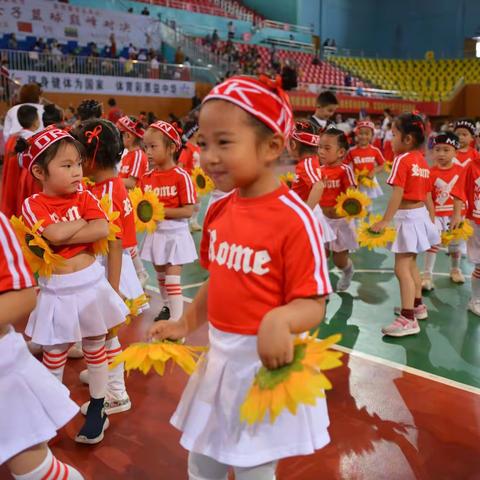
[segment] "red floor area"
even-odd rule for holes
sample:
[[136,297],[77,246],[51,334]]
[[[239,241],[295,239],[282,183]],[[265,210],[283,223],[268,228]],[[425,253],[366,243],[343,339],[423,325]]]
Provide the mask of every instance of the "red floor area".
[[[277,480],[359,479],[387,479],[391,480],[416,479],[480,479],[480,397],[454,388],[355,357],[344,357],[345,366],[328,373],[335,388],[328,395],[332,443],[314,455],[281,461]],[[180,370],[176,369],[162,378],[152,373],[146,377],[136,371],[126,380],[134,408],[129,412],[110,417],[111,425],[103,442],[95,448],[76,444],[73,439],[83,421],[78,415],[50,445],[60,459],[76,466],[89,480],[146,479],[185,480],[187,454],[178,443],[179,433],[169,425],[169,419],[176,405],[187,378]],[[64,381],[72,389],[72,397],[80,403],[88,398],[88,389],[80,384],[77,376],[84,364],[83,360],[69,360]],[[120,334],[124,343],[142,339],[151,319],[151,314],[127,328]],[[206,344],[206,328],[189,337],[190,344]],[[0,479],[10,478],[5,470],[0,468]]]

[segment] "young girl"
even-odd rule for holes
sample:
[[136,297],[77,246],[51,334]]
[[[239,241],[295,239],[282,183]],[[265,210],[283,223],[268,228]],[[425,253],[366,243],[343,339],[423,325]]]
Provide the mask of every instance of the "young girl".
[[144,137],[146,151],[149,161],[153,167],[141,180],[141,186],[144,191],[153,190],[158,197],[159,201],[163,203],[165,208],[165,220],[159,223],[155,232],[147,236],[141,251],[141,258],[152,263],[156,269],[162,299],[165,304],[155,320],[169,320],[177,321],[183,314],[183,299],[180,281],[182,265],[190,263],[197,259],[195,245],[188,226],[188,220],[192,215],[194,206],[196,202],[196,193],[192,180],[186,171],[176,166],[174,161],[175,155],[180,149],[182,145],[180,134],[174,126],[164,121],[157,121],[149,126]]
[[297,121],[289,141],[289,150],[293,157],[297,162],[295,169],[296,177],[291,189],[312,209],[319,223],[320,229],[324,243],[335,240],[336,237],[325,218],[319,205],[319,201],[323,193],[324,185],[321,180],[320,165],[318,157],[318,148],[319,138],[316,127],[310,121]]
[[[451,218],[453,214],[453,199],[451,192],[455,185],[459,180],[463,173],[463,167],[454,163],[456,151],[459,147],[458,137],[452,133],[449,132],[440,134],[433,138],[433,159],[435,164],[430,170],[430,177],[433,203],[435,212],[435,223],[440,233],[450,229]],[[461,257],[460,244],[457,242],[451,242],[448,247],[451,263],[450,278],[455,283],[464,283],[465,279],[463,274],[460,269],[460,263]],[[433,290],[434,286],[432,278],[432,274],[436,259],[436,256],[439,250],[439,246],[435,245],[425,253],[425,266],[422,281],[422,289],[429,291]]]
[[354,272],[354,267],[349,255],[349,251],[355,251],[358,247],[354,223],[343,218],[339,218],[334,209],[339,195],[345,192],[350,188],[357,188],[353,172],[350,167],[343,163],[348,147],[347,139],[342,131],[335,128],[329,128],[320,135],[319,147],[318,151],[321,165],[320,169],[321,177],[324,187],[320,202],[321,207],[329,225],[337,238],[327,244],[327,249],[332,251],[334,265],[342,271],[342,275],[337,284],[336,291],[344,291],[349,288]]
[[105,347],[105,335],[108,330],[122,323],[129,312],[123,301],[106,280],[103,267],[97,262],[91,251],[92,243],[108,236],[108,221],[97,200],[89,191],[79,191],[82,175],[82,161],[79,146],[72,136],[62,130],[54,128],[42,131],[23,144],[23,159],[32,175],[42,183],[42,192],[27,199],[23,204],[22,215],[29,228],[42,221],[38,231],[52,246],[53,251],[64,258],[50,278],[39,277],[40,291],[36,308],[30,316],[25,333],[37,344],[44,346],[43,361],[52,374],[62,381],[68,348],[72,343],[81,341],[89,372],[90,386],[90,402],[85,423],[76,438],[77,443],[99,443],[109,422],[104,412],[104,400],[107,386],[108,368]]
[[208,322],[210,347],[204,361],[191,378],[171,423],[182,431],[181,444],[189,450],[188,479],[225,480],[230,466],[234,468],[236,480],[273,480],[278,459],[290,456],[310,454],[330,442],[327,429],[329,422],[325,399],[318,398],[315,406],[299,405],[296,416],[283,411],[272,425],[267,418],[253,428],[239,422],[239,409],[262,362],[269,369],[279,368],[293,360],[293,336],[317,326],[325,314],[325,296],[331,292],[323,246],[317,223],[310,209],[291,191],[276,178],[275,166],[291,130],[292,114],[288,96],[272,81],[241,77],[232,77],[214,88],[204,101],[200,114],[199,144],[202,150],[202,166],[222,190],[236,189],[228,196],[214,203],[207,214],[201,248],[201,264],[209,270],[210,278],[201,288],[185,315],[176,323],[156,323],[149,333],[155,338],[182,338]]
[[479,152],[473,147],[475,139],[476,129],[474,122],[468,119],[461,119],[454,123],[454,133],[458,136],[460,147],[457,151],[456,156],[457,163],[465,167],[470,162],[479,158]]
[[406,113],[396,118],[392,127],[392,147],[397,156],[392,167],[392,171],[387,181],[393,188],[393,192],[382,220],[371,227],[373,231],[381,231],[394,219],[397,231],[397,236],[390,249],[395,253],[395,273],[399,282],[402,305],[397,319],[390,325],[381,330],[386,335],[398,337],[420,333],[420,329],[417,320],[425,320],[428,316],[427,308],[422,301],[421,279],[416,261],[418,253],[423,252],[440,243],[440,237],[434,223],[434,215],[431,194],[430,171],[421,149],[425,139],[425,127],[422,119],[418,114]]
[[55,458],[46,443],[55,436],[58,430],[71,420],[78,411],[78,407],[69,397],[69,391],[51,375],[46,368],[29,353],[22,335],[15,332],[12,325],[25,319],[35,307],[36,300],[33,277],[25,261],[18,241],[6,217],[0,212],[0,313],[0,465],[6,463],[14,479],[29,480],[42,480],[50,477],[48,473],[54,471],[58,472],[58,478],[77,480],[84,479],[78,471]]
[[[108,280],[113,289],[126,299],[136,299],[144,293],[141,285],[137,277],[130,253],[131,249],[137,246],[133,209],[123,182],[116,174],[116,166],[121,155],[122,145],[120,134],[116,127],[110,122],[106,120],[90,120],[82,123],[73,133],[83,146],[86,152],[85,173],[96,183],[89,189],[100,201],[106,194],[111,202],[112,210],[121,213],[116,222],[120,229],[116,241],[110,242],[108,256],[100,259],[105,266]],[[124,374],[124,363],[109,371],[108,387],[105,402],[105,410],[108,415],[128,411],[131,407],[131,403],[125,387]],[[109,332],[106,342],[106,353],[109,364],[113,362],[114,358],[122,352],[121,346],[117,335]],[[81,373],[81,379],[88,383],[87,370]],[[147,309],[149,304],[144,304],[140,311]],[[81,412],[85,411],[84,405]]]
[[376,174],[382,170],[385,162],[383,155],[379,149],[371,145],[375,129],[373,122],[366,121],[362,121],[357,124],[355,131],[356,146],[351,148],[348,152],[345,159],[345,164],[350,165],[354,172],[366,170],[369,178],[375,181],[376,185],[374,188],[368,188],[359,184],[359,190],[365,193],[372,199],[378,198],[383,192],[376,178]]

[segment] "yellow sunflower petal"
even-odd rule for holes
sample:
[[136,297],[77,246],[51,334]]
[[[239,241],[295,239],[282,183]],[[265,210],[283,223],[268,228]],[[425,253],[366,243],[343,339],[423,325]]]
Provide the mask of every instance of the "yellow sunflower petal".
[[295,173],[289,171],[279,176],[279,180],[289,187],[290,188],[292,188],[293,183],[295,182],[296,177]]
[[355,175],[357,183],[358,184],[370,189],[374,188],[378,186],[377,182],[373,179],[369,177],[369,173],[368,169],[364,169],[360,170],[359,169],[355,169]]
[[357,231],[359,246],[368,248],[370,250],[377,248],[384,248],[395,240],[396,236],[396,230],[392,227],[387,227],[379,232],[373,232],[370,227],[382,219],[382,215],[371,215],[368,222],[362,222]]
[[214,183],[208,175],[204,172],[202,168],[197,166],[192,171],[191,177],[196,189],[196,191],[199,196],[203,196],[211,192],[215,187]]
[[353,188],[349,188],[348,190],[337,197],[335,208],[338,216],[350,220],[356,218],[361,218],[367,215],[367,208],[371,203],[371,199],[365,194]]

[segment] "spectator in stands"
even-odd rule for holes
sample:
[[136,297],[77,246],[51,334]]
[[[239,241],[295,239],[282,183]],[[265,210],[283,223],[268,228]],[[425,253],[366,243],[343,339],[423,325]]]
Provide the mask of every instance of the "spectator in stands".
[[[22,127],[18,121],[17,112],[21,105],[27,104],[35,106],[37,109],[40,120],[44,112],[44,106],[40,103],[42,91],[40,86],[34,82],[29,84],[26,84],[21,87],[19,93],[19,104],[16,105],[8,110],[5,117],[3,133],[4,141],[7,141],[8,137],[21,131]],[[40,121],[39,131],[43,129],[43,123]]]
[[330,44],[330,39],[328,38],[324,41],[323,46],[324,47],[328,47]]
[[211,36],[212,42],[214,42],[215,43],[219,41],[219,39],[218,30],[216,29],[215,28],[212,34],[212,38]]
[[351,75],[347,73],[344,78],[344,85],[347,87],[351,87],[352,85],[352,79]]
[[156,56],[153,56],[150,61],[150,78],[157,79],[159,78],[159,62]]
[[15,33],[12,33],[11,36],[8,41],[8,49],[12,50],[16,50],[18,48],[18,44]]
[[134,13],[133,8],[131,7],[129,7],[127,11],[129,13]]
[[131,43],[129,45],[128,52],[129,58],[130,60],[134,60],[137,58],[138,52],[138,51],[135,46]]
[[228,24],[228,39],[233,40],[235,37],[235,26],[233,22],[234,21],[229,21]]
[[146,51],[142,49],[142,51],[141,49],[137,58],[137,60],[142,61],[147,61],[147,53]]
[[117,52],[116,40],[114,35],[113,32],[110,36],[110,54],[111,58],[116,58]]
[[144,7],[144,8],[141,13],[142,15],[149,16],[150,14],[150,12],[147,7]]
[[181,46],[179,46],[176,51],[175,54],[174,63],[178,65],[179,64],[183,64],[185,60],[185,56]]
[[317,106],[314,114],[311,118],[311,120],[321,131],[335,124],[330,120],[333,115],[338,107],[338,101],[334,93],[330,91],[324,91],[319,94],[317,98]]
[[1,62],[0,71],[0,75],[1,83],[0,81],[1,91],[1,97],[2,101],[9,102],[10,100],[10,85],[9,81],[10,73],[8,67],[8,60],[4,58]]
[[291,63],[289,59],[287,59],[282,69],[281,74],[283,89],[287,91],[291,90],[296,88],[298,84],[297,81],[297,72],[295,67]]
[[110,108],[107,117],[109,121],[115,124],[123,115],[123,114],[119,107],[117,107],[116,101],[114,98],[110,98],[107,102]]
[[382,130],[384,130],[384,132],[387,128],[387,125],[392,123],[393,121],[393,116],[391,111],[389,108],[385,108],[387,109],[384,109],[384,119],[382,123]]

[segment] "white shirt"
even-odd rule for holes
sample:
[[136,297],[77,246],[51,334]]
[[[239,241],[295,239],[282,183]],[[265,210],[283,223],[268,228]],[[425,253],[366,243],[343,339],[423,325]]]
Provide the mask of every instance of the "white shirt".
[[20,106],[25,105],[32,105],[36,107],[38,112],[40,123],[39,128],[36,133],[44,129],[42,117],[44,110],[44,106],[40,104],[25,103],[13,106],[7,112],[5,118],[3,132],[4,141],[8,141],[8,137],[21,131],[22,127],[18,121],[17,113]]

